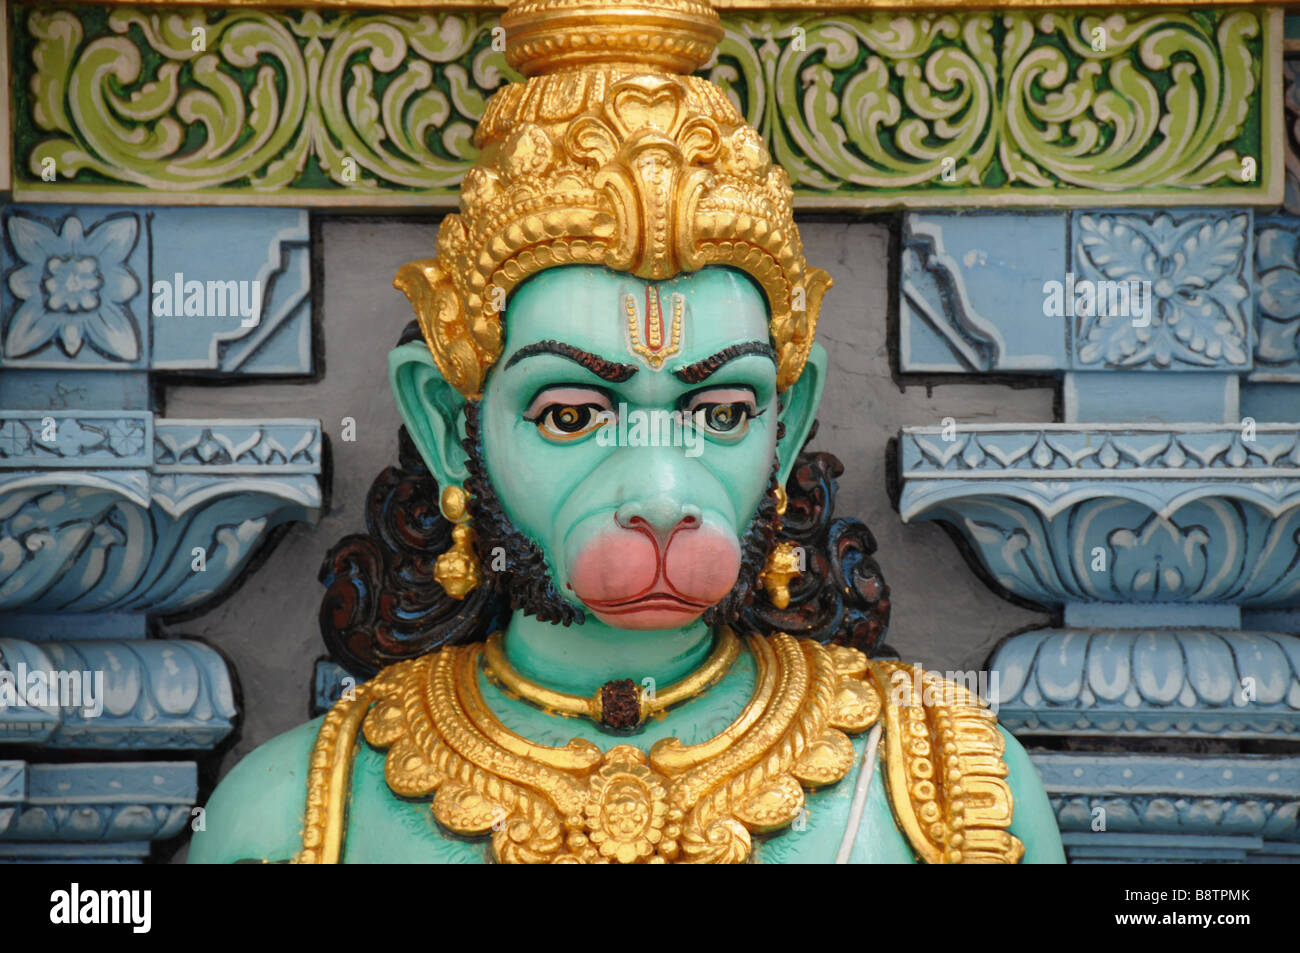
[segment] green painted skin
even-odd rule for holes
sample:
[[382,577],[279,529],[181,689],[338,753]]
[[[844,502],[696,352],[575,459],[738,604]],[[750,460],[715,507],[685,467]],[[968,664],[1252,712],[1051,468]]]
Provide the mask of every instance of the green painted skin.
[[[774,452],[780,461],[778,477],[784,484],[819,404],[826,357],[817,345],[800,380],[778,404],[774,361],[757,353],[728,362],[703,384],[682,383],[670,372],[738,342],[767,341],[767,305],[758,289],[740,273],[713,267],[657,284],[666,306],[675,292],[686,300],[680,352],[656,373],[628,351],[623,295],[642,301],[645,281],[603,269],[573,266],[545,271],[524,283],[510,300],[504,353],[488,377],[482,401],[483,445],[489,473],[510,519],[542,548],[558,592],[581,606],[569,588],[570,554],[629,500],[674,520],[686,503],[694,507],[704,525],[741,537],[764,494]],[[552,689],[588,696],[611,678],[653,679],[664,687],[698,667],[713,646],[713,634],[700,619],[673,630],[633,630],[607,625],[588,611],[585,623],[564,628],[515,612],[503,640],[507,657],[519,672]],[[225,778],[206,806],[205,829],[192,839],[190,862],[284,861],[299,850],[310,752],[320,725],[319,718],[261,745]],[[701,453],[678,447],[604,445],[591,434],[576,440],[551,440],[524,413],[547,388],[596,388],[616,407],[674,410],[709,388],[748,388],[757,412],[740,434],[699,433]],[[405,801],[390,794],[383,776],[383,754],[360,742],[355,758],[344,861],[353,863],[484,862],[491,856],[487,837],[468,840],[448,834],[435,823],[427,803]],[[579,736],[604,749],[627,743],[646,751],[661,738],[674,736],[691,745],[712,737],[738,716],[755,689],[755,662],[746,650],[717,686],[650,721],[637,735],[611,735],[595,724],[546,712],[503,693],[482,675],[484,699],[509,729],[540,744],[562,745]],[[465,482],[464,399],[444,382],[422,343],[396,348],[390,360],[392,384],[407,428],[441,486]],[[755,839],[754,862],[832,862],[843,841],[868,736],[854,738],[858,764],[840,783],[808,794],[806,815],[785,831]],[[1060,837],[1038,775],[1015,739],[1004,731],[1015,811],[1011,831],[1026,844],[1025,862],[1064,862]],[[895,825],[878,763],[850,859],[859,863],[914,862],[912,851]],[[546,353],[509,364],[521,347],[556,339],[614,361],[639,365],[631,379],[614,385],[572,361]],[[785,426],[785,438],[776,440],[778,417]]]

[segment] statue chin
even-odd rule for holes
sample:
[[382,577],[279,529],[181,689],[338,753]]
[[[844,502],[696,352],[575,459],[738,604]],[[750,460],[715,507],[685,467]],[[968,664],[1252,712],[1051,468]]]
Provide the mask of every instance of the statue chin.
[[740,549],[735,537],[707,524],[679,526],[666,535],[645,524],[609,527],[584,543],[571,560],[570,588],[587,609],[605,624],[618,628],[640,630],[681,628],[696,621],[705,611],[725,597],[735,584],[740,570]]

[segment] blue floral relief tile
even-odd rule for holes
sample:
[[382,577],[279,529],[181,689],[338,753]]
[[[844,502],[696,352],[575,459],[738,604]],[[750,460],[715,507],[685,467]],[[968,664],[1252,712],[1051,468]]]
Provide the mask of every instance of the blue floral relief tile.
[[148,362],[148,335],[139,296],[147,269],[147,244],[140,214],[131,210],[16,207],[7,208],[0,219],[0,269],[4,277],[0,303],[4,318],[0,336],[0,365],[9,366],[129,369]]
[[1250,377],[1252,381],[1300,382],[1300,352],[1297,345],[1300,332],[1300,218],[1280,215],[1259,219],[1255,230],[1256,318],[1255,370]]
[[1252,255],[1252,214],[1250,210],[1211,211],[1194,209],[1135,212],[1086,211],[1072,213],[1070,274],[1078,291],[1072,301],[1074,326],[1072,367],[1082,369],[1250,371],[1252,364],[1253,338]]

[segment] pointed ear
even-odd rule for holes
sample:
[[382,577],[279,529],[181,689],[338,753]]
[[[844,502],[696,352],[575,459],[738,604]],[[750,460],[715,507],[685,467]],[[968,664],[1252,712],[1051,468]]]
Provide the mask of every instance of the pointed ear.
[[778,444],[777,449],[780,462],[778,477],[783,487],[792,471],[795,460],[801,450],[815,419],[819,407],[826,375],[827,354],[819,343],[814,343],[804,368],[797,382],[782,395],[783,409],[779,417],[785,428],[784,436]]
[[389,377],[395,399],[409,435],[441,488],[453,485],[462,485],[469,475],[466,465],[467,455],[461,442],[465,433],[465,398],[442,377],[426,344],[420,340],[395,347],[389,354]]

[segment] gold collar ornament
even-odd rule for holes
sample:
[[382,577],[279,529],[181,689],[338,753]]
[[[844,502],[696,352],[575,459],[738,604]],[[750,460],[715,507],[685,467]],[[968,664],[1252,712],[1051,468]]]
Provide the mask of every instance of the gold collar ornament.
[[778,388],[783,391],[798,380],[812,345],[822,298],[832,281],[824,271],[808,266],[794,221],[789,177],[772,160],[762,138],[716,85],[690,74],[708,62],[723,34],[718,15],[707,0],[516,0],[503,15],[507,60],[527,78],[495,92],[474,135],[481,157],[462,182],[459,213],[442,220],[435,257],[401,267],[393,283],[408,296],[440,373],[466,397],[479,398],[486,375],[503,350],[502,313],[508,293],[539,270],[570,264],[598,265],[659,281],[711,265],[726,265],[747,272],[764,292],[770,308],[770,335],[778,357]]
[[[592,742],[576,738],[561,748],[538,745],[510,731],[488,710],[479,688],[482,645],[458,646],[390,667],[366,685],[364,736],[371,745],[388,751],[384,774],[392,792],[403,798],[432,798],[432,815],[446,830],[461,836],[491,835],[492,858],[504,863],[667,862],[744,862],[752,853],[752,836],[788,827],[803,809],[805,791],[841,780],[854,764],[854,749],[845,732],[865,731],[880,714],[879,698],[862,679],[868,663],[857,650],[829,647],[784,635],[749,638],[757,669],[756,690],[741,714],[720,735],[698,745],[685,746],[676,738],[662,739],[646,753],[624,744],[602,753]],[[314,862],[340,850],[322,835],[332,811],[313,813],[311,807],[330,804],[335,752],[328,743],[313,753],[314,777],[300,862]],[[338,739],[338,730],[327,731],[335,707],[322,729],[322,737]]]
[[[731,627],[719,627],[715,645],[706,661],[693,672],[667,687],[650,691],[630,680],[607,683],[589,697],[550,690],[524,677],[509,662],[504,651],[501,632],[495,633],[488,638],[484,650],[487,672],[508,691],[541,708],[564,715],[583,717],[616,729],[630,729],[644,724],[648,717],[698,695],[723,677],[739,655],[739,641]],[[624,690],[632,694],[633,710],[630,717],[609,711],[614,700]]]
[[436,821],[453,835],[490,838],[491,858],[502,863],[740,863],[752,858],[754,836],[785,830],[803,811],[805,791],[837,783],[851,771],[856,755],[848,735],[863,732],[884,715],[885,784],[899,827],[920,859],[930,863],[1018,862],[1023,844],[1006,830],[1013,814],[1002,742],[994,717],[961,687],[942,680],[919,694],[907,688],[913,669],[893,662],[870,662],[860,651],[780,634],[746,637],[756,664],[756,690],[738,717],[717,736],[694,746],[666,737],[645,753],[627,744],[604,751],[578,737],[562,747],[540,745],[509,731],[487,707],[479,687],[483,645],[456,646],[391,666],[335,705],[322,724],[311,759],[300,863],[340,863],[344,854],[350,773],[359,733],[374,747],[386,751],[385,776],[393,795],[427,801]]

